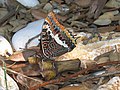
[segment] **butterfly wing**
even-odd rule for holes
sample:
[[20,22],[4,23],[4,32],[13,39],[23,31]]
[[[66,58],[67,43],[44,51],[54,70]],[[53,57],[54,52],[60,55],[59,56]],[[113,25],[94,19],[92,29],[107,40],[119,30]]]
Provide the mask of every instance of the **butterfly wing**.
[[65,27],[60,24],[57,20],[54,13],[52,12],[50,12],[45,20],[44,24],[43,25],[43,29],[41,35],[42,35],[41,42],[43,54],[48,58],[59,56],[67,52],[72,50],[75,46],[75,45],[72,39],[71,38],[71,37],[67,31],[66,29],[65,31]]

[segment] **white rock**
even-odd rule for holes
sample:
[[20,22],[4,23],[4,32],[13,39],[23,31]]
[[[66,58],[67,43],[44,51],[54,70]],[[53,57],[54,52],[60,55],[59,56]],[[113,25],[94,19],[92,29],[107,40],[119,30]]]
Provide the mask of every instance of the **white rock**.
[[[16,82],[6,73],[6,80],[8,88],[7,90],[19,90],[19,88]],[[5,78],[5,74],[3,69],[0,67],[0,90],[6,90]]]
[[107,82],[106,84],[101,85],[96,89],[99,90],[120,90],[120,77],[116,76],[117,77],[114,77]]
[[10,54],[14,53],[13,52],[12,48],[10,44],[4,37],[0,35],[0,55],[8,57],[8,55],[6,53],[8,52]]
[[25,6],[31,8],[29,7],[33,7],[39,4],[39,1],[37,0],[17,0],[18,2]]
[[98,19],[93,22],[93,23],[97,25],[108,25],[112,22],[111,21],[110,19]]
[[5,2],[7,1],[4,0],[0,0],[0,5],[1,3],[4,7],[5,6]]
[[[44,22],[44,19],[40,19],[42,20],[38,20],[30,23],[24,28],[18,31],[14,34],[12,38],[12,42],[13,46],[16,51],[22,50],[26,47],[25,46],[29,39],[31,39],[31,38],[36,36],[36,35],[40,34],[42,30],[42,26]],[[40,38],[36,38],[32,40],[28,45],[28,47],[35,46],[37,46],[39,43],[38,39]]]

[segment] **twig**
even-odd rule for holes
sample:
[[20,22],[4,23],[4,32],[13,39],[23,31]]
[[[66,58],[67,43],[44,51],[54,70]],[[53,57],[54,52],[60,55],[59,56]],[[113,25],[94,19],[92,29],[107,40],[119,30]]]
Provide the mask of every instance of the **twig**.
[[[89,76],[85,78],[84,77],[80,77],[81,79],[82,80],[78,79],[83,82],[84,81],[97,78],[108,76],[116,74],[120,74],[120,71],[116,71],[114,72],[109,72],[99,75],[95,75]],[[84,79],[83,80],[83,78],[84,78]]]
[[120,7],[116,8],[113,8],[102,10],[102,13],[113,11],[118,10],[120,9]]
[[7,66],[7,67],[12,69],[21,68],[27,66],[27,64],[25,63],[21,64],[19,64]]
[[52,84],[62,82],[70,79],[74,77],[77,77],[79,75],[91,70],[95,68],[102,67],[102,66],[111,65],[112,63],[112,65],[116,64],[120,64],[120,61],[111,61],[113,62],[108,62],[95,65],[91,67],[84,69],[80,71],[65,78],[61,77],[61,78],[55,80],[51,80],[43,83],[42,84],[38,84],[35,86],[28,89],[31,90],[35,90],[40,87],[47,86],[45,85]]
[[104,79],[104,77],[101,77],[99,80],[99,81],[96,86],[93,87],[93,90],[96,90],[100,85],[103,81]]
[[94,80],[92,79],[99,78],[109,76],[117,74],[120,74],[120,71],[116,71],[112,72],[108,72],[98,75],[88,74],[90,75],[84,75],[84,76],[73,79],[66,82],[64,82],[68,84],[62,84],[60,88],[63,87],[70,85],[72,83],[76,84],[77,83],[84,82],[90,80]]

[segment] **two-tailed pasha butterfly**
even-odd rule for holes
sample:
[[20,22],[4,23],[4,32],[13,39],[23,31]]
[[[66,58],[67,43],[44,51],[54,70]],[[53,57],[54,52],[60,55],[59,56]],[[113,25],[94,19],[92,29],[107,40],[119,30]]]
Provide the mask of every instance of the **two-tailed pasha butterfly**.
[[59,56],[74,49],[75,47],[75,43],[74,36],[69,33],[64,26],[59,23],[54,13],[52,12],[50,12],[47,17],[46,17],[42,28],[41,39],[40,38],[41,42],[41,44],[40,42],[41,46],[42,52],[46,58],[50,58],[54,57]]

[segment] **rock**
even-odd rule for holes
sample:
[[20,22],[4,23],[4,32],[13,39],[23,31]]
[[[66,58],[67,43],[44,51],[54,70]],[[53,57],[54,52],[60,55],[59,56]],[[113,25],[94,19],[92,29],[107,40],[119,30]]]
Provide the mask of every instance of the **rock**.
[[81,44],[83,43],[78,43],[74,49],[72,51],[62,55],[56,58],[56,61],[67,60],[79,58],[81,61],[85,61],[88,60],[90,60],[88,61],[93,60],[97,57],[104,54],[109,52],[113,50],[117,50],[115,48],[116,46],[119,53],[120,51],[120,46],[119,48],[120,42],[120,38],[118,37],[119,38],[109,40],[96,42],[94,43],[90,43],[86,45]]
[[120,19],[118,22],[120,26]]
[[117,15],[115,16],[110,20],[114,21],[118,21],[118,23],[119,25],[120,15]]
[[[25,28],[21,29],[14,34],[12,38],[12,42],[13,46],[16,51],[22,50],[26,47],[25,46],[29,39],[30,39],[41,33],[42,29],[42,26],[44,22],[44,19],[40,19],[42,20],[39,20],[29,23]],[[38,37],[34,39],[28,44],[28,47],[35,46],[37,46],[39,43],[39,39],[38,41],[39,38]]]
[[53,6],[49,3],[48,3],[42,8],[47,11],[48,11],[48,12],[52,10]]
[[0,35],[0,55],[8,57],[9,55],[6,53],[13,54],[13,52],[12,48],[10,44],[4,37]]
[[57,14],[61,12],[59,9],[53,9],[53,12]]
[[61,5],[61,11],[64,12],[68,12],[69,11],[69,7],[65,4]]
[[115,52],[111,52],[109,56],[111,62],[112,61],[119,61],[120,59],[119,60],[120,56],[120,53]]
[[100,58],[97,62],[99,64],[100,63],[104,63],[109,61],[109,57],[104,57]]
[[99,25],[109,25],[112,21],[113,20],[115,15],[119,14],[119,11],[117,10],[115,11],[107,12],[102,15],[96,20],[95,19],[94,24]]
[[74,2],[81,7],[88,7],[90,5],[91,1],[92,0],[75,0]]
[[96,90],[120,90],[120,77],[116,76],[114,77],[108,81],[108,82],[104,84],[99,86]]
[[46,3],[50,0],[40,0],[41,3]]
[[111,21],[110,19],[98,19],[94,21],[94,24],[99,25],[108,25],[112,22]]
[[[14,90],[19,90],[19,88],[17,84],[14,80],[14,79],[10,77],[7,73],[8,72],[4,73],[6,72],[1,68],[3,67],[0,67],[0,90]],[[5,73],[6,75],[6,81],[5,78]],[[6,88],[6,82],[7,84],[7,89]]]
[[8,2],[4,0],[0,0],[0,6],[4,6],[5,8],[5,3]]
[[114,17],[113,13],[105,13],[98,18],[100,19],[110,19]]
[[118,10],[114,10],[116,11],[107,12],[100,16],[99,19],[107,19],[105,18],[112,19],[115,15],[119,14],[119,11]]
[[114,10],[116,11],[112,11],[104,13],[104,14],[113,13],[111,14],[115,15],[119,14],[119,10]]
[[24,6],[29,7],[29,8],[34,7],[39,4],[39,1],[37,0],[17,0],[18,2]]
[[106,3],[106,7],[107,7],[114,8],[112,7],[116,8],[120,8],[120,1],[118,0],[110,0]]
[[73,0],[66,0],[64,1],[68,4],[70,4],[75,1]]
[[0,19],[4,17],[4,14],[5,16],[8,12],[7,9],[3,8],[0,8]]

